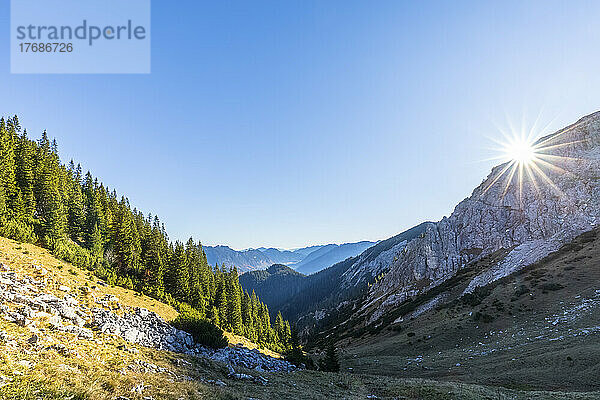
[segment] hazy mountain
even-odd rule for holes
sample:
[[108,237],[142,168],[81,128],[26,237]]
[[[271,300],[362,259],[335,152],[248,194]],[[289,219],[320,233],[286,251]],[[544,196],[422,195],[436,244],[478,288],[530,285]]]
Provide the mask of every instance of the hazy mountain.
[[236,267],[242,272],[264,269],[274,264],[281,264],[291,266],[295,268],[301,266],[303,273],[309,274],[318,271],[346,258],[356,255],[374,243],[365,241],[356,243],[319,245],[290,250],[263,247],[238,251],[225,246],[205,246],[204,248],[209,264],[225,265],[227,267]]
[[307,257],[308,255],[317,250],[327,245],[313,245],[315,246],[310,246],[293,250],[292,249],[293,252],[298,254],[303,258]]
[[357,255],[375,244],[374,242],[366,241],[361,241],[363,242],[341,244],[341,245],[332,244],[324,246],[317,250],[311,253],[301,261],[293,266],[297,271],[307,275],[317,272],[336,263]]
[[207,260],[210,265],[225,265],[228,267],[236,266],[240,271],[245,271],[268,266],[270,262],[270,259],[258,250],[253,250],[237,251],[232,249],[227,246],[204,246],[204,250],[207,257]]

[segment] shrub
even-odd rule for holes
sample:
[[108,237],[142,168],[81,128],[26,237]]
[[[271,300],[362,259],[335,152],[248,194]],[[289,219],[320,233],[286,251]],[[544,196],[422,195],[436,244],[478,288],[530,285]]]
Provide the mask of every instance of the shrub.
[[285,353],[285,360],[297,366],[304,365],[308,369],[312,370],[316,369],[313,361],[309,356],[305,355],[300,347],[293,347],[292,349]]
[[491,294],[492,288],[489,286],[482,287],[476,287],[474,291],[470,293],[465,294],[462,298],[463,303],[472,307],[474,307],[482,303],[485,298]]
[[491,323],[494,319],[494,317],[493,316],[486,313],[482,313],[478,311],[473,316],[473,320],[476,321],[480,321],[484,323]]
[[525,285],[520,285],[515,291],[515,292],[513,296],[514,298],[518,298],[525,294],[526,294],[530,292],[529,288]]
[[173,326],[186,332],[190,333],[193,337],[196,343],[217,349],[225,347],[228,345],[228,341],[222,330],[215,325],[208,321],[197,311],[188,306],[182,306],[179,315],[172,323]]
[[35,243],[37,241],[37,237],[34,232],[34,226],[26,223],[16,221],[11,219],[12,220],[7,221],[4,225],[0,227],[0,235],[21,242]]

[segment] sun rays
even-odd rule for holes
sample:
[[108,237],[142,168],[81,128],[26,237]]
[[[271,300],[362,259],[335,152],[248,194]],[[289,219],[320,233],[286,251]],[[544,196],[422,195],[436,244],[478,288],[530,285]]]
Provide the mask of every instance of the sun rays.
[[509,130],[505,130],[498,127],[503,139],[489,138],[496,143],[496,147],[492,149],[497,155],[486,160],[498,160],[504,162],[491,179],[480,195],[484,196],[492,187],[498,186],[501,198],[505,197],[512,187],[517,189],[511,192],[518,194],[519,208],[523,208],[523,194],[525,185],[530,186],[539,196],[544,186],[549,187],[557,196],[563,196],[564,194],[551,177],[554,174],[571,174],[564,167],[566,163],[578,159],[560,154],[565,152],[560,150],[580,142],[569,140],[565,134],[575,129],[578,125],[573,125],[549,136],[547,130],[554,120],[543,127],[539,128],[539,115],[530,129],[524,129],[524,120],[521,125],[521,129],[516,129],[509,120]]

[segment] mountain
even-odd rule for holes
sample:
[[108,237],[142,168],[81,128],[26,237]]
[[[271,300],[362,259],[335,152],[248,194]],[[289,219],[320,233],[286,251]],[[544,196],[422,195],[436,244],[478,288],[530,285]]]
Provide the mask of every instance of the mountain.
[[274,264],[293,264],[302,260],[301,254],[285,250],[284,251],[272,248],[252,249],[237,251],[225,246],[205,246],[204,249],[207,259],[210,265],[224,265],[227,267],[237,267],[240,272],[262,269]]
[[261,248],[237,251],[225,246],[205,246],[204,249],[209,265],[224,265],[228,267],[236,267],[242,272],[264,269],[274,264],[281,264],[301,268],[300,273],[311,274],[347,258],[358,254],[375,243],[365,241],[355,243],[319,245],[290,250],[260,247]]
[[525,381],[531,387],[541,387],[562,391],[566,389],[583,391],[600,390],[600,382],[596,379],[600,354],[600,290],[600,228],[596,228],[577,237],[546,257],[510,275],[479,288],[469,295],[463,295],[470,283],[482,270],[487,270],[504,256],[505,251],[496,252],[469,265],[437,287],[405,302],[379,319],[380,326],[371,325],[361,330],[344,324],[322,333],[321,337],[336,336],[345,350],[341,361],[356,373],[378,374],[386,376],[442,380],[509,386]]
[[[331,298],[344,298],[341,293],[356,292],[355,296],[337,304],[314,304],[297,315],[293,312],[286,314],[299,319],[304,328],[327,335],[328,330],[343,325],[356,332],[388,325],[396,319],[402,317],[400,310],[418,296],[437,291],[467,268],[477,269],[461,295],[469,296],[477,290],[537,262],[557,250],[580,234],[594,228],[600,221],[600,111],[583,118],[571,125],[539,140],[535,163],[517,168],[511,172],[514,162],[502,164],[493,168],[491,173],[473,192],[470,197],[458,204],[452,214],[436,223],[426,223],[419,235],[413,237],[402,246],[388,248],[385,258],[375,263],[362,255],[344,271]],[[283,310],[297,310],[293,297]],[[478,262],[494,255],[493,262],[485,265]]]
[[339,245],[335,244],[326,245],[312,252],[301,261],[294,265],[294,267],[297,271],[307,275],[317,272],[336,263],[357,255],[361,253],[368,248],[375,244],[374,242],[364,241],[354,243],[347,243]]
[[[264,294],[270,298],[263,300],[273,310],[275,304],[279,304],[282,312],[286,318],[299,321],[302,328],[304,324],[313,328],[323,322],[321,318],[317,318],[319,324],[315,324],[310,317],[327,308],[334,308],[365,290],[369,282],[376,277],[369,273],[381,270],[392,261],[394,251],[401,249],[410,241],[424,233],[430,222],[426,222],[384,241],[379,242],[359,255],[337,263],[314,274],[308,276],[298,273],[292,275],[290,267],[285,271],[279,266],[270,273],[263,271],[257,271],[246,273],[240,276],[240,283],[244,289],[249,291],[254,290],[257,295]],[[369,269],[353,275],[352,279],[355,284],[351,286],[345,285],[347,272],[356,269],[361,269],[356,265],[369,266]]]
[[312,245],[314,246],[310,246],[293,250],[292,251],[297,254],[299,254],[302,258],[303,259],[313,252],[327,245]]

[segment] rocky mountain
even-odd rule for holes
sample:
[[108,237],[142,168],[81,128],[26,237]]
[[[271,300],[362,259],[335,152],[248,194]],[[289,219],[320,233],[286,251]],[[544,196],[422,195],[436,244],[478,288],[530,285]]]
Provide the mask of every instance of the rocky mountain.
[[319,249],[314,251],[309,254],[301,261],[294,265],[294,267],[297,271],[307,275],[317,272],[336,263],[357,255],[375,244],[375,242],[365,241],[354,243],[347,243],[339,245],[335,244],[331,244],[324,246]]
[[483,183],[474,190],[470,197],[458,204],[450,216],[428,227],[424,235],[409,243],[405,250],[397,254],[390,266],[390,270],[371,290],[369,296],[372,301],[380,303],[380,307],[371,320],[375,320],[388,309],[419,293],[427,291],[455,275],[458,270],[469,263],[501,249],[510,250],[505,258],[490,270],[473,279],[468,291],[505,276],[546,256],[581,233],[591,229],[600,222],[600,112],[596,112],[553,134],[540,139],[537,143],[543,150],[538,151],[539,165],[510,174],[506,164],[495,167]]
[[252,271],[253,270],[264,269],[274,264],[293,264],[301,261],[303,257],[300,253],[296,253],[286,250],[281,250],[272,248],[250,249],[239,251],[234,250],[227,246],[205,246],[204,250],[207,257],[207,260],[210,265],[224,265],[227,267],[237,267],[240,272]]
[[321,338],[336,337],[345,350],[348,367],[359,373],[392,375],[410,378],[456,380],[487,385],[511,385],[517,382],[526,382],[530,385],[561,390],[596,391],[600,389],[600,383],[597,379],[597,361],[600,355],[600,226],[580,235],[543,259],[512,274],[465,294],[467,288],[474,278],[500,261],[507,251],[503,250],[478,260],[459,270],[454,276],[435,288],[417,296],[388,311],[375,323],[362,328],[341,323],[320,335]]
[[249,271],[265,269],[271,265],[278,264],[287,265],[295,268],[304,274],[310,274],[321,270],[347,258],[359,254],[365,249],[372,246],[375,242],[363,241],[358,243],[332,244],[311,246],[292,250],[286,250],[264,247],[237,251],[225,246],[205,246],[204,250],[210,265],[224,265],[228,267],[237,267],[241,273]]
[[314,309],[303,316],[306,326],[314,325],[325,318],[325,325],[337,324],[351,316],[355,320],[361,320],[363,326],[382,324],[383,317],[414,297],[433,290],[453,277],[465,267],[493,254],[502,253],[501,257],[474,276],[465,290],[466,294],[532,264],[558,249],[576,236],[597,226],[600,221],[600,111],[583,118],[571,125],[537,141],[536,162],[520,166],[515,162],[495,166],[489,175],[473,192],[470,197],[458,204],[452,214],[438,222],[425,224],[423,232],[402,245],[390,247],[381,261],[359,260],[343,272],[340,287],[344,289],[359,288],[366,279],[372,283],[368,290],[346,303],[323,309]]

